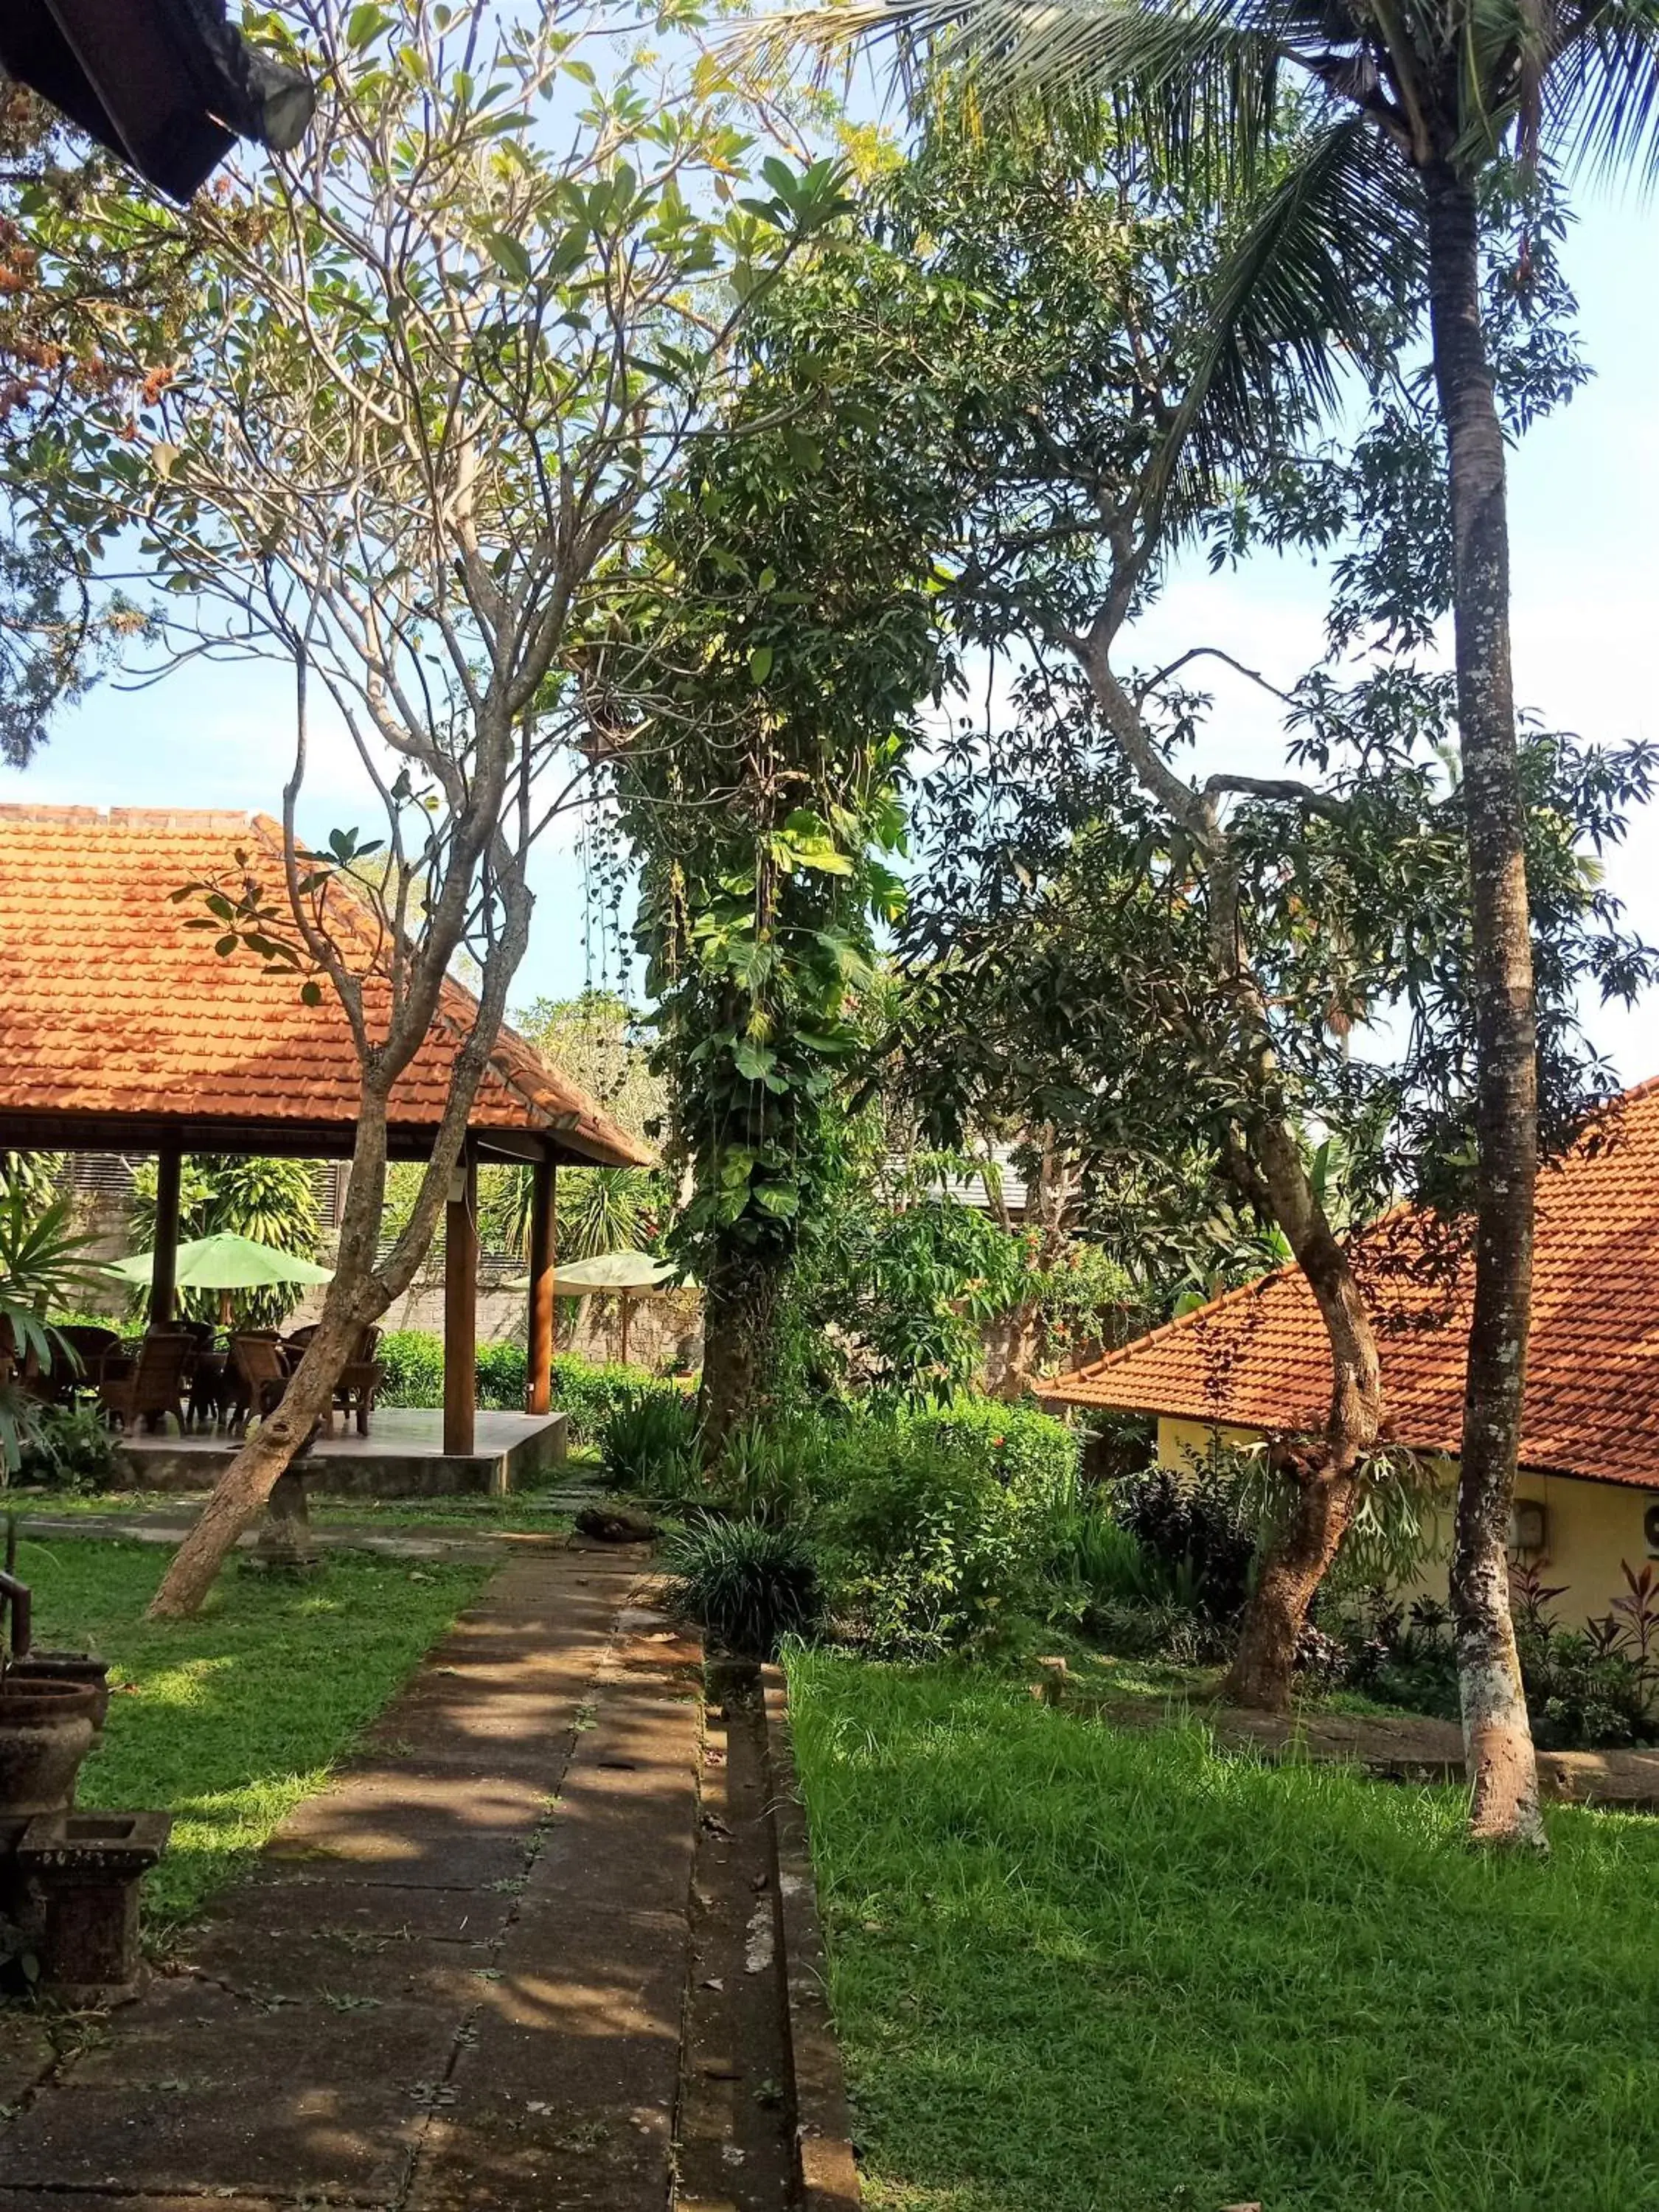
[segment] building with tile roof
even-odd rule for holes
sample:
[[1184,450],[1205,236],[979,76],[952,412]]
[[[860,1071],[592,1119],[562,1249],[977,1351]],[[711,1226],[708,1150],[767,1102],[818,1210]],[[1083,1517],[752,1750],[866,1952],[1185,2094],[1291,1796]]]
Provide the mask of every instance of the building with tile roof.
[[[343,1012],[331,988],[307,1006],[300,974],[241,951],[221,958],[199,896],[178,897],[186,885],[257,879],[280,896],[283,845],[278,824],[243,813],[0,805],[0,1149],[157,1153],[164,1195],[182,1155],[193,1152],[345,1158],[354,1144],[360,1076],[357,1054]],[[550,1283],[553,1179],[558,1164],[645,1165],[653,1156],[530,1043],[503,1029],[480,1084],[468,1127],[466,1181],[480,1159],[526,1163],[536,1172],[544,1250],[532,1255],[532,1274]],[[393,1158],[428,1158],[445,1107],[454,1058],[472,1024],[477,1002],[459,983],[447,979],[428,1036],[391,1093],[388,1143]],[[326,893],[334,942],[356,950],[369,1024],[390,1006],[381,928],[371,908],[337,879]],[[462,1192],[451,1206],[446,1249],[461,1267],[477,1244],[471,1209]],[[546,1409],[546,1377],[535,1381],[538,1333],[550,1350],[551,1300],[532,1291],[532,1310],[545,1303],[545,1332],[532,1328],[532,1409]],[[157,1279],[156,1310],[171,1311],[172,1284]]]
[[[1534,1299],[1517,1498],[1543,1513],[1516,1516],[1517,1547],[1599,1609],[1622,1589],[1621,1569],[1659,1554],[1659,1079],[1623,1094],[1562,1161],[1540,1176],[1537,1206]],[[1328,1342],[1313,1296],[1299,1270],[1286,1267],[1186,1315],[1117,1351],[1042,1385],[1043,1397],[1066,1405],[1144,1414],[1158,1421],[1160,1459],[1175,1465],[1202,1457],[1215,1437],[1238,1441],[1322,1427],[1332,1384]],[[1351,1249],[1379,1335],[1388,1437],[1450,1463],[1459,1449],[1472,1262],[1466,1249],[1449,1245],[1419,1215],[1401,1210],[1363,1232]]]

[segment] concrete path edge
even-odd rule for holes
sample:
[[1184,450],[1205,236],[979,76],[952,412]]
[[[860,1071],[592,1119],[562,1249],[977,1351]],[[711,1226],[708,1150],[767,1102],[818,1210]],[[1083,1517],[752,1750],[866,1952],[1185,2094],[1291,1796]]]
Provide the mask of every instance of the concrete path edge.
[[780,1668],[768,1665],[760,1671],[764,1703],[769,1809],[776,1868],[779,1949],[784,1980],[791,2105],[794,2120],[799,2212],[856,2212],[863,2201],[851,2135],[851,2116],[841,2053],[834,2028],[828,1973],[806,1821],[790,1736],[787,1682]]

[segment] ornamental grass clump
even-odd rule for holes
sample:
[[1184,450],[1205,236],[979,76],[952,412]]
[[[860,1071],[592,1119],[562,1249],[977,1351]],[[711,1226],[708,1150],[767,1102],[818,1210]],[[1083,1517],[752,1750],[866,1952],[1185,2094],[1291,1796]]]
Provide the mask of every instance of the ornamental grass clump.
[[819,1625],[824,1608],[817,1568],[811,1544],[799,1530],[754,1519],[707,1515],[700,1516],[669,1544],[665,1559],[673,1577],[669,1592],[670,1604],[699,1623],[711,1638],[737,1656],[760,1660],[771,1659],[786,1637],[810,1635]]
[[641,1391],[616,1407],[603,1422],[599,1441],[604,1480],[613,1488],[657,1499],[676,1499],[695,1491],[701,1485],[696,1403],[675,1390]]

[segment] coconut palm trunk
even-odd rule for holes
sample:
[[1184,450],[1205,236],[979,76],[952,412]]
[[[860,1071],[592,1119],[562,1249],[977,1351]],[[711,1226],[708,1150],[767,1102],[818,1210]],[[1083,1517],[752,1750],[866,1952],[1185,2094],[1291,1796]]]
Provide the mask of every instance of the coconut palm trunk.
[[1455,670],[1472,912],[1472,990],[1477,1049],[1478,1184],[1475,1275],[1451,1579],[1465,1741],[1474,1792],[1472,1832],[1480,1840],[1540,1842],[1537,1771],[1510,1609],[1506,1547],[1519,1449],[1529,1314],[1537,1133],[1536,1036],[1523,828],[1511,679],[1509,562],[1504,443],[1483,338],[1476,197],[1472,185],[1446,164],[1425,171],[1432,357],[1448,449],[1455,553]]

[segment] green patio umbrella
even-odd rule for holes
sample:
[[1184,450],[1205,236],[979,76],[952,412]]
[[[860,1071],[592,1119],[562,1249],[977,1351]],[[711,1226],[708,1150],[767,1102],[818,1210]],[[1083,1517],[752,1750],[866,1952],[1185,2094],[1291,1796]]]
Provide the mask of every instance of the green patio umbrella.
[[[310,1261],[231,1232],[221,1232],[179,1243],[176,1250],[177,1287],[218,1290],[222,1292],[222,1321],[228,1322],[231,1292],[283,1284],[319,1285],[331,1280],[331,1271]],[[143,1287],[152,1280],[153,1251],[101,1263],[107,1273]]]
[[[632,1304],[635,1297],[664,1291],[684,1279],[673,1262],[629,1248],[556,1267],[553,1289],[557,1297],[584,1297],[597,1294],[617,1295],[620,1300],[621,1359],[627,1364]],[[528,1288],[526,1279],[515,1287]]]

